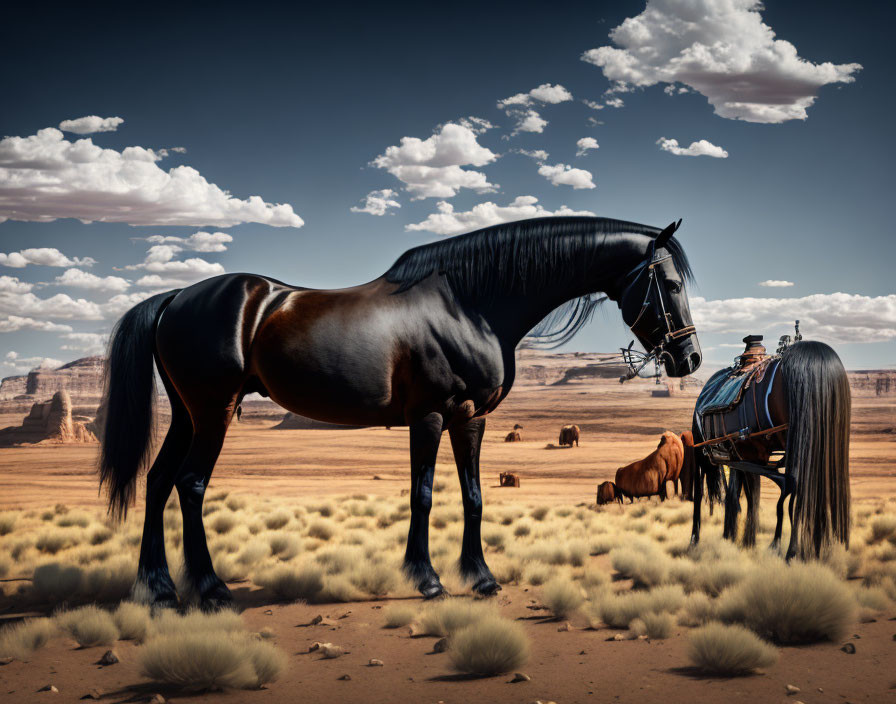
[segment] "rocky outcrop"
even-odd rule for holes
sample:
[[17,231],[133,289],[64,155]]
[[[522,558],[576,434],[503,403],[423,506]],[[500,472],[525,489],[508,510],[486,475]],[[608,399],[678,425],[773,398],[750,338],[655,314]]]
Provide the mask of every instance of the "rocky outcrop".
[[41,368],[33,370],[26,375],[7,377],[0,382],[0,401],[8,401],[12,400],[36,402],[50,399],[57,391],[66,390],[76,406],[97,406],[103,390],[103,378],[104,358],[99,355],[76,360],[54,369]]
[[88,443],[97,441],[96,436],[88,430],[82,417],[73,418],[71,398],[67,391],[62,390],[56,392],[50,401],[35,403],[21,425],[0,430],[0,447],[21,444],[54,443]]

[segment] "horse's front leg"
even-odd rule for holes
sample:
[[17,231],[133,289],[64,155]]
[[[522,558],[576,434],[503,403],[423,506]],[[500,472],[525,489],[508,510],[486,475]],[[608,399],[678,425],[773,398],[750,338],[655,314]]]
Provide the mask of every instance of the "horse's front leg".
[[481,525],[483,505],[481,493],[479,470],[480,449],[485,428],[485,417],[473,419],[461,426],[449,429],[449,433],[460,480],[464,511],[464,529],[461,555],[459,564],[461,574],[473,587],[474,591],[483,596],[493,595],[501,589],[485,562],[481,541]]
[[445,591],[431,563],[428,544],[429,519],[432,503],[432,491],[435,466],[444,420],[440,414],[432,413],[410,425],[411,485],[410,499],[411,513],[410,526],[404,564],[405,573],[425,598],[430,599],[441,595]]

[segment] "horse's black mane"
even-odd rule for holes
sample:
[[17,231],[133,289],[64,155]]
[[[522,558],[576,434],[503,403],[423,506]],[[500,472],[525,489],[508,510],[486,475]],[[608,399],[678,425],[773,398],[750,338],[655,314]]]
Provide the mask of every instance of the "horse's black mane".
[[[397,292],[406,291],[435,272],[445,275],[454,292],[462,299],[481,299],[513,289],[518,291],[537,290],[545,285],[572,275],[583,267],[591,267],[599,256],[600,245],[608,235],[632,233],[656,237],[662,229],[630,222],[600,217],[546,217],[496,225],[408,250],[386,272],[385,279],[399,285]],[[568,302],[549,315],[530,335],[534,340],[559,345],[568,340],[587,322],[602,299],[586,296]],[[666,246],[680,275],[688,282],[692,277],[690,265],[679,243],[673,237]]]

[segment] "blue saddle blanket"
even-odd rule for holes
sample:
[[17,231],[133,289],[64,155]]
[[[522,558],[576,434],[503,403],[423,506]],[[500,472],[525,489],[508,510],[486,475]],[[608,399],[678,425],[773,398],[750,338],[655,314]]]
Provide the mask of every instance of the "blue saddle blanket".
[[733,407],[740,399],[744,385],[752,375],[748,373],[739,373],[735,367],[729,367],[716,372],[704,385],[698,397],[695,412],[701,416],[707,413],[724,411]]

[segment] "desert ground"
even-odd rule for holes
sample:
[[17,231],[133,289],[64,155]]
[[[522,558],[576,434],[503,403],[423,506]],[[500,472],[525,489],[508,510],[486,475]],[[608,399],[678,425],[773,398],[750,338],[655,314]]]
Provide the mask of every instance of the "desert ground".
[[[202,626],[242,644],[263,642],[281,654],[270,675],[243,689],[224,679],[197,693],[158,678],[146,663],[146,652],[173,636],[153,620],[143,634],[79,638],[76,608],[94,602],[113,613],[132,582],[143,513],[140,498],[123,526],[108,522],[94,471],[96,444],[24,446],[0,449],[0,616],[7,629],[45,622],[46,644],[0,659],[0,692],[6,702],[75,701],[91,693],[103,701],[171,701],[536,702],[873,702],[896,699],[896,394],[854,394],[851,476],[854,530],[850,551],[833,554],[827,564],[789,567],[767,552],[776,488],[765,482],[760,547],[748,551],[721,540],[720,509],[705,521],[702,548],[688,551],[691,504],[674,499],[596,508],[595,488],[618,468],[652,451],[662,431],[689,429],[695,392],[655,398],[647,381],[624,386],[608,380],[587,379],[567,384],[520,383],[490,419],[482,453],[486,556],[504,589],[494,598],[476,601],[452,571],[460,548],[462,513],[450,445],[446,436],[439,454],[431,531],[432,558],[452,596],[433,605],[420,600],[399,573],[407,527],[407,429],[272,430],[275,418],[248,414],[233,424],[213,476],[206,504],[206,528],[216,568],[233,592],[242,623]],[[507,673],[489,677],[466,675],[455,654],[464,633],[440,622],[439,608],[467,609],[469,625],[497,618],[527,645]],[[773,656],[759,657],[747,676],[709,675],[689,654],[704,622],[740,623],[762,636]],[[166,512],[166,541],[173,574],[180,563],[180,516],[174,501]],[[554,448],[561,425],[579,424],[582,444],[573,449]],[[520,488],[498,488],[498,473],[517,472]],[[318,641],[339,646],[331,659],[310,648]],[[503,442],[514,423],[522,424],[522,443]],[[95,664],[112,647],[121,661],[112,665]],[[0,415],[0,427],[21,423],[21,414]],[[449,635],[447,652],[433,652],[442,635]],[[516,671],[531,679],[510,683]],[[180,656],[201,659],[187,648]]]

